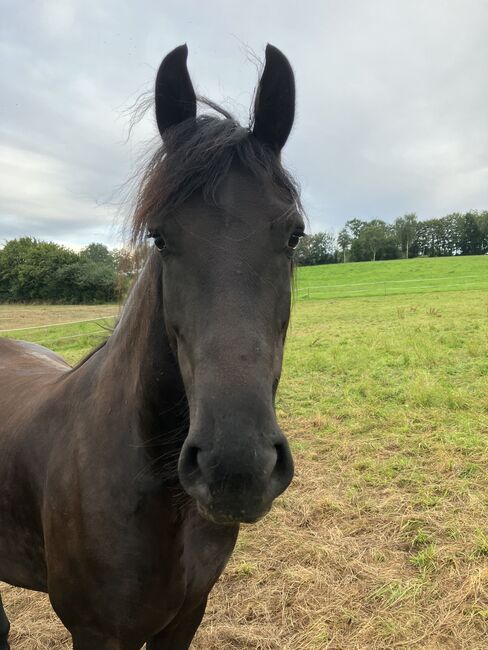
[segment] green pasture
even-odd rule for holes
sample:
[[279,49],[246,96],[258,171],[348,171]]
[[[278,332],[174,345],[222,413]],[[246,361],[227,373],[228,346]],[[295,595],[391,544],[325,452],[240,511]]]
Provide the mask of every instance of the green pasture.
[[110,329],[114,323],[114,318],[102,318],[97,320],[76,322],[69,324],[35,327],[25,329],[13,330],[0,334],[2,336],[24,340],[40,344],[55,351],[72,364],[76,363],[94,347],[103,341],[110,333]]
[[324,265],[316,267],[306,267],[299,269],[297,276],[297,298],[302,299],[322,299],[342,297],[396,295],[479,289],[488,289],[488,256],[468,256],[464,257],[429,258],[418,258],[407,260],[397,260]]
[[[345,427],[351,439],[362,446],[361,477],[385,483],[400,477],[411,487],[421,482],[422,467],[430,464],[437,450],[451,460],[457,456],[461,468],[470,466],[471,475],[479,471],[479,480],[488,483],[488,473],[470,459],[469,454],[485,453],[488,449],[488,292],[475,290],[431,294],[314,301],[296,304],[288,342],[278,404],[283,414],[304,419],[316,418],[321,424],[314,433],[338,448],[344,444],[343,433]],[[386,448],[393,450],[381,459],[376,455]],[[430,484],[436,478],[427,474],[422,479]],[[299,438],[294,444],[303,445]]]
[[[281,498],[261,530],[270,535],[266,546],[254,536],[253,527],[244,530],[228,574],[216,592],[217,605],[235,587],[237,607],[254,588],[257,602],[272,603],[277,594],[287,593],[287,604],[296,588],[296,612],[305,601],[307,614],[299,627],[292,620],[283,622],[284,637],[294,639],[292,647],[307,649],[333,647],[482,648],[488,636],[488,257],[426,259],[333,265],[298,269],[296,294],[277,404],[279,418],[295,452],[297,477],[290,491]],[[10,332],[1,334],[35,341],[54,349],[73,364],[104,338],[113,319],[109,319]],[[283,552],[285,569],[272,573],[255,569],[269,559],[270,567]],[[274,575],[268,586],[262,575]],[[328,645],[330,639],[338,640],[339,645]]]

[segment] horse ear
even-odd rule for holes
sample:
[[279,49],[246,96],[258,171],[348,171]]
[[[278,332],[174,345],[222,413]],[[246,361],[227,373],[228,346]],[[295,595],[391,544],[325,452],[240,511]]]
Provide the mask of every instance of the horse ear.
[[268,44],[266,48],[266,64],[257,89],[254,110],[254,122],[253,133],[260,141],[266,144],[279,153],[286,142],[293,124],[295,109],[295,86],[293,70],[288,60],[278,48]]
[[162,137],[168,128],[196,115],[196,96],[191,81],[186,64],[188,53],[188,45],[184,44],[171,51],[162,61],[157,74],[155,88],[155,96],[156,118],[159,131]]

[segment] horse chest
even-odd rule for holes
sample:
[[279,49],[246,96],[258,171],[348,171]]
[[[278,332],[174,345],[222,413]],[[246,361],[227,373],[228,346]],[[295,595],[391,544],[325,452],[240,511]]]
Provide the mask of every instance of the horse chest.
[[202,519],[195,510],[187,519],[183,532],[183,539],[184,549],[182,559],[185,570],[187,595],[197,599],[202,596],[208,594],[227,564],[235,545],[239,530],[237,525],[227,526],[217,525]]

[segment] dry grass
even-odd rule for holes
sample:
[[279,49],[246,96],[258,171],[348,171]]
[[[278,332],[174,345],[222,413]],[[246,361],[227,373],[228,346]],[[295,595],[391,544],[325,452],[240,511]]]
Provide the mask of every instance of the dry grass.
[[0,330],[5,330],[18,328],[42,326],[42,325],[84,320],[92,318],[108,317],[118,313],[119,309],[118,305],[107,304],[101,305],[11,305],[0,304]]
[[[468,539],[476,540],[476,523],[481,520],[476,501],[455,521],[464,528],[466,538],[454,535],[450,527],[453,517],[444,511],[428,512],[417,507],[394,487],[370,490],[351,482],[351,471],[337,472],[338,457],[328,466],[327,457],[330,447],[326,442],[317,444],[313,422],[301,421],[300,439],[312,442],[314,451],[297,453],[298,475],[289,493],[279,501],[272,515],[256,529],[245,531],[231,565],[215,591],[195,645],[198,650],[224,648],[255,648],[260,650],[373,649],[405,648],[475,650],[487,647],[488,631],[488,565],[484,556],[488,548],[471,545]],[[361,456],[361,450],[349,445],[341,462],[354,464]],[[439,540],[434,546],[430,540]]]
[[[231,563],[212,594],[204,621],[193,646],[197,650],[245,649],[268,650],[366,649],[415,648],[443,650],[481,650],[486,647],[488,636],[488,540],[479,533],[476,523],[480,521],[479,503],[474,499],[459,513],[423,510],[413,505],[408,495],[402,495],[395,487],[369,490],[362,486],[351,490],[351,471],[338,472],[339,455],[327,464],[328,443],[317,443],[315,428],[323,426],[322,422],[300,420],[300,441],[313,442],[313,451],[297,451],[297,476],[286,496],[279,499],[272,513],[259,525],[244,529]],[[12,650],[37,650],[70,648],[69,637],[53,613],[45,596],[3,586],[5,604],[12,621]],[[343,451],[342,462],[354,465],[362,451],[350,444]],[[463,525],[464,535],[460,537],[451,527],[455,518],[457,527]]]
[[51,607],[46,595],[15,588],[0,583],[5,609],[11,621],[12,628],[9,640],[12,650],[37,650],[71,648],[71,637],[58,619]]

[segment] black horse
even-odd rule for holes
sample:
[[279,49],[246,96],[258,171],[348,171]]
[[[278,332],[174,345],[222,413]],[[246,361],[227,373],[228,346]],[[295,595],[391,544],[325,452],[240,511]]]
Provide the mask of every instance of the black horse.
[[[74,650],[138,650],[146,643],[148,650],[182,650],[188,648],[202,618],[209,593],[225,566],[235,545],[240,522],[256,522],[292,480],[293,463],[286,439],[277,424],[274,407],[290,310],[292,256],[304,228],[296,185],[280,164],[280,152],[290,133],[294,116],[294,76],[286,57],[268,44],[265,67],[256,94],[253,124],[244,129],[222,109],[219,116],[196,115],[197,101],[186,66],[187,46],[176,47],[163,61],[156,78],[156,119],[163,143],[144,172],[133,220],[134,239],[148,233],[155,243],[110,338],[74,369],[48,349],[30,343],[0,339],[0,579],[16,586],[48,592],[53,608],[72,635]],[[6,650],[9,624],[0,603],[0,650]]]

